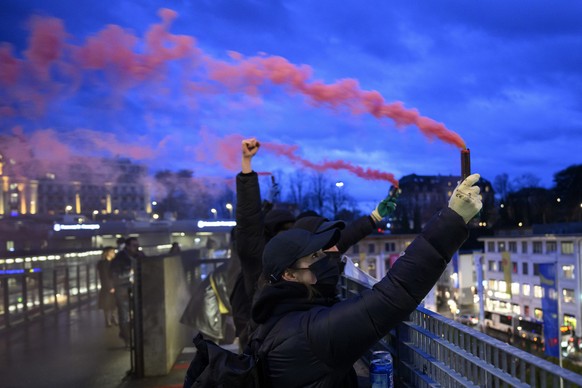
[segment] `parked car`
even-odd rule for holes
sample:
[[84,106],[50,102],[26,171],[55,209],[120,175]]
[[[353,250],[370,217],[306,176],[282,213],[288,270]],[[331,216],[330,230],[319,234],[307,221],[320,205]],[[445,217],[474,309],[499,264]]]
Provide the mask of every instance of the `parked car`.
[[457,317],[456,320],[458,322],[466,325],[473,326],[477,325],[479,319],[475,316],[470,314],[462,314]]

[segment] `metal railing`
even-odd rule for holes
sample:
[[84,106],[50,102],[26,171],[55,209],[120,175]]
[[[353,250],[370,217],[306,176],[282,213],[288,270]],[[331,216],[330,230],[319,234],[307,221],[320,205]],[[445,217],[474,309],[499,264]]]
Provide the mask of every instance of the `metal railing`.
[[[572,387],[582,387],[582,376],[489,336],[419,306],[410,316],[408,320],[402,323],[370,351],[381,349],[390,351],[394,360],[394,375],[396,386],[413,387]],[[341,286],[343,298],[357,294],[369,287],[355,280],[342,277]],[[370,353],[362,361],[369,363]]]
[[3,270],[0,275],[0,330],[4,330],[49,314],[89,301],[98,290],[98,277],[95,261],[85,261],[66,265],[32,268]]

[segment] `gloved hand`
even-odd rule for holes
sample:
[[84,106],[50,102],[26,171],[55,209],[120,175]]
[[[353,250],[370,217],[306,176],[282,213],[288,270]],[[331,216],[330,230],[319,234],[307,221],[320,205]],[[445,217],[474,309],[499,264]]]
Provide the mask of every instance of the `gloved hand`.
[[480,174],[473,174],[469,176],[456,187],[449,201],[449,207],[462,217],[467,224],[481,209],[483,205],[479,187],[474,185],[476,184],[480,178]]
[[391,192],[386,198],[379,203],[374,211],[370,215],[374,220],[375,222],[379,222],[385,217],[392,214],[396,208],[396,199],[400,193],[400,189],[396,189],[394,193]]

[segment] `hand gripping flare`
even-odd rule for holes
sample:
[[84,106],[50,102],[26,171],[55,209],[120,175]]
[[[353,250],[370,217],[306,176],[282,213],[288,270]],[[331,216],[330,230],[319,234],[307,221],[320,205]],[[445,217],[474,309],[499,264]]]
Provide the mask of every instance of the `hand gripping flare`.
[[373,218],[375,222],[379,222],[385,217],[391,214],[395,211],[396,207],[396,200],[401,191],[399,188],[393,187],[389,192],[388,196],[378,204],[376,208],[370,215]]
[[483,205],[479,187],[475,185],[480,178],[480,174],[473,174],[469,176],[458,185],[453,192],[449,201],[449,207],[462,217],[467,224],[481,209]]

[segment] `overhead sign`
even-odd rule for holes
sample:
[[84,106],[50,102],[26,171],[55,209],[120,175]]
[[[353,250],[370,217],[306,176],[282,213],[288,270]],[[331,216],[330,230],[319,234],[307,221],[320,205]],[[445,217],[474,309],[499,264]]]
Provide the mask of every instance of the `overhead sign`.
[[197,225],[199,228],[210,227],[232,227],[236,226],[236,221],[200,221],[202,220],[198,221]]
[[53,226],[53,230],[59,232],[57,231],[74,230],[96,230],[100,229],[100,225],[98,224],[56,224]]

